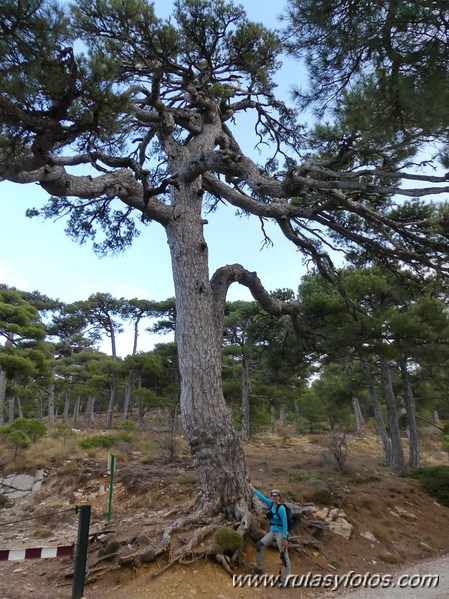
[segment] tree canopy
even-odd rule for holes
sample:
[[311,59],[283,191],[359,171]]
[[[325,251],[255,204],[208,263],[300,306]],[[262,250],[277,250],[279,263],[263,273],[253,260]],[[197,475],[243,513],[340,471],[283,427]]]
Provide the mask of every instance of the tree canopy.
[[449,122],[448,96],[449,92],[449,75],[448,71],[449,49],[447,42],[449,31],[449,12],[445,0],[426,2],[420,0],[384,0],[364,1],[294,0],[288,4],[285,16],[289,34],[288,48],[295,55],[306,59],[309,75],[309,85],[304,89],[296,89],[297,97],[305,104],[312,104],[321,114],[328,108],[334,108],[339,115],[343,111],[373,136],[381,129],[405,143],[431,137],[447,142]]

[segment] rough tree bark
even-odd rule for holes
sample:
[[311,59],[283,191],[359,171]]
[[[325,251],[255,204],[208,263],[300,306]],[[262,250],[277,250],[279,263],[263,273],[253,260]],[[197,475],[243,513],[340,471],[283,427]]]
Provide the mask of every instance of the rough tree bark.
[[359,401],[357,397],[353,396],[352,399],[352,408],[355,418],[356,428],[356,432],[359,436],[362,432],[362,425],[364,424],[364,420],[360,407]]
[[47,424],[49,428],[54,427],[55,423],[55,386],[54,381],[48,385],[47,391],[48,395],[48,401]]
[[282,406],[280,409],[280,415],[279,417],[283,427],[286,427],[287,423],[286,412],[285,406]]
[[62,417],[62,422],[67,424],[70,405],[71,393],[69,388],[65,393],[64,400],[64,405]]
[[385,358],[381,356],[380,361],[381,374],[387,410],[389,433],[391,441],[392,455],[392,463],[395,473],[402,475],[406,472],[406,467],[404,455],[397,414],[389,364]]
[[15,398],[13,397],[8,399],[8,424],[12,424],[14,420],[15,414]]
[[403,384],[407,420],[409,435],[409,466],[412,468],[420,468],[420,445],[416,419],[416,412],[415,401],[409,375],[407,365],[407,359],[403,355],[399,361],[399,363]]
[[245,441],[249,441],[251,436],[250,431],[250,417],[249,394],[249,363],[248,358],[245,352],[243,352],[242,359],[242,439]]
[[385,466],[391,465],[392,455],[391,443],[388,436],[383,417],[380,404],[377,395],[372,376],[368,363],[366,359],[362,359],[361,363],[363,371],[366,377],[369,394],[377,427],[383,450],[383,462]]
[[114,330],[113,325],[110,328],[110,334],[112,355],[113,365],[111,374],[110,389],[110,397],[109,399],[105,424],[106,428],[111,428],[112,426],[113,415],[116,408],[117,397],[118,377],[118,373],[116,368],[117,360],[116,342]]
[[73,411],[73,418],[72,423],[73,421],[73,426],[76,426],[78,422],[80,406],[80,397],[78,394],[75,399]]
[[182,382],[180,402],[184,430],[199,477],[203,501],[210,501],[219,510],[237,505],[245,496],[249,496],[247,466],[240,441],[223,395],[221,374],[222,364],[221,350],[223,306],[217,305],[221,298],[215,298],[209,277],[207,245],[203,235],[203,223],[201,215],[202,193],[200,181],[184,184],[172,191],[176,217],[171,219],[166,229],[170,249],[176,296],[176,323],[180,376]]
[[6,374],[2,368],[0,368],[0,425],[4,425],[4,409],[6,394],[7,383],[7,379]]
[[86,406],[85,413],[84,415],[85,419],[86,426],[91,427],[95,424],[94,417],[94,411],[95,397],[91,395],[89,395]]

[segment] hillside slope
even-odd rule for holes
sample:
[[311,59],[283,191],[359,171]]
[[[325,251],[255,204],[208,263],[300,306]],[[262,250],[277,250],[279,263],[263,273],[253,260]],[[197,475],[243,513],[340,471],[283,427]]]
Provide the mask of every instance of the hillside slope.
[[[40,490],[0,509],[0,548],[52,546],[76,542],[78,521],[73,507],[87,503],[92,506],[88,569],[84,596],[92,599],[102,599],[107,595],[117,599],[188,597],[248,598],[257,596],[268,598],[283,592],[276,589],[233,588],[230,577],[221,566],[209,560],[174,565],[159,574],[168,562],[162,558],[137,570],[117,566],[114,557],[101,559],[97,552],[113,541],[124,547],[151,545],[180,511],[186,511],[196,500],[197,484],[185,443],[179,438],[176,459],[168,463],[163,449],[150,460],[143,460],[140,452],[135,449],[119,459],[113,494],[111,522],[106,522],[109,480],[106,471],[106,456],[98,453],[90,457],[76,453],[59,460],[52,458],[47,465],[46,476]],[[264,493],[274,486],[283,490],[285,499],[314,504],[316,511],[303,519],[293,533],[299,548],[290,550],[293,574],[341,575],[351,571],[362,573],[385,573],[416,568],[414,564],[449,553],[449,508],[443,507],[425,492],[418,481],[393,475],[381,462],[381,449],[375,435],[367,428],[363,436],[349,438],[345,474],[336,474],[329,456],[327,435],[297,435],[281,428],[278,434],[259,435],[245,446],[253,483]],[[41,599],[70,597],[72,560],[65,558],[0,562],[0,596],[9,599]],[[441,453],[437,434],[427,430],[422,447],[423,465],[447,463],[447,454]],[[266,572],[277,574],[279,569],[279,553],[270,547],[266,552]],[[303,589],[292,591],[295,597],[327,596],[326,589]],[[247,563],[255,563],[254,543],[248,541],[243,554]],[[326,521],[329,526],[323,531],[310,525],[316,521]],[[151,430],[140,434],[157,442],[157,432]],[[235,573],[246,573],[245,567],[236,567]]]

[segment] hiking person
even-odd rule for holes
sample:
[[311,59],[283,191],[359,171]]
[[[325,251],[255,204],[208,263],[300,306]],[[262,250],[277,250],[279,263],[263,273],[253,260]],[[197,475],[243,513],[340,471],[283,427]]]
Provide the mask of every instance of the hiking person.
[[270,529],[268,533],[256,544],[256,565],[255,572],[258,574],[263,574],[263,551],[266,545],[270,544],[276,539],[281,557],[281,562],[285,569],[284,584],[290,575],[291,571],[288,553],[288,528],[286,508],[281,502],[281,492],[277,489],[273,489],[270,493],[270,498],[267,498],[250,483],[249,487],[259,499],[269,507]]

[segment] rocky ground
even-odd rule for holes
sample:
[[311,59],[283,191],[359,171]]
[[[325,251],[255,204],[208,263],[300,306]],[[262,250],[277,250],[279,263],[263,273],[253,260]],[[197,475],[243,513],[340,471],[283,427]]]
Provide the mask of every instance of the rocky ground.
[[[177,458],[168,464],[163,450],[146,465],[137,451],[118,461],[113,494],[111,520],[107,523],[108,481],[105,456],[74,456],[47,464],[40,488],[11,500],[0,509],[0,549],[65,545],[76,541],[78,524],[75,505],[91,504],[92,511],[85,597],[91,599],[132,599],[184,597],[188,598],[215,597],[222,599],[259,597],[266,599],[288,595],[303,598],[336,596],[342,593],[361,599],[366,595],[352,595],[353,589],[342,589],[337,593],[325,588],[284,590],[261,588],[233,588],[231,578],[219,564],[203,559],[190,563],[176,564],[163,571],[168,562],[165,558],[144,566],[137,571],[116,565],[115,557],[100,557],[99,551],[114,540],[124,552],[157,542],[167,524],[193,507],[197,493],[197,483],[185,444],[179,439]],[[293,533],[299,546],[290,552],[293,573],[338,576],[351,572],[373,574],[417,571],[420,566],[449,552],[449,509],[440,505],[423,490],[418,481],[395,476],[381,464],[381,450],[375,435],[367,428],[363,436],[349,438],[349,452],[344,475],[336,474],[328,455],[326,435],[299,435],[279,429],[279,434],[261,434],[245,446],[253,483],[264,493],[274,486],[282,489],[285,499],[314,504],[316,510],[304,518]],[[54,599],[71,597],[73,562],[70,557],[0,562],[0,599]],[[448,462],[447,455],[440,451],[437,431],[428,430],[423,438],[423,466]],[[280,555],[273,549],[266,549],[266,571],[277,575]],[[315,493],[324,487],[332,492],[332,505],[320,504]],[[254,563],[254,544],[248,541],[244,551],[245,562]],[[324,531],[312,526],[313,521],[326,523]],[[245,573],[246,569],[237,567],[235,573]]]

